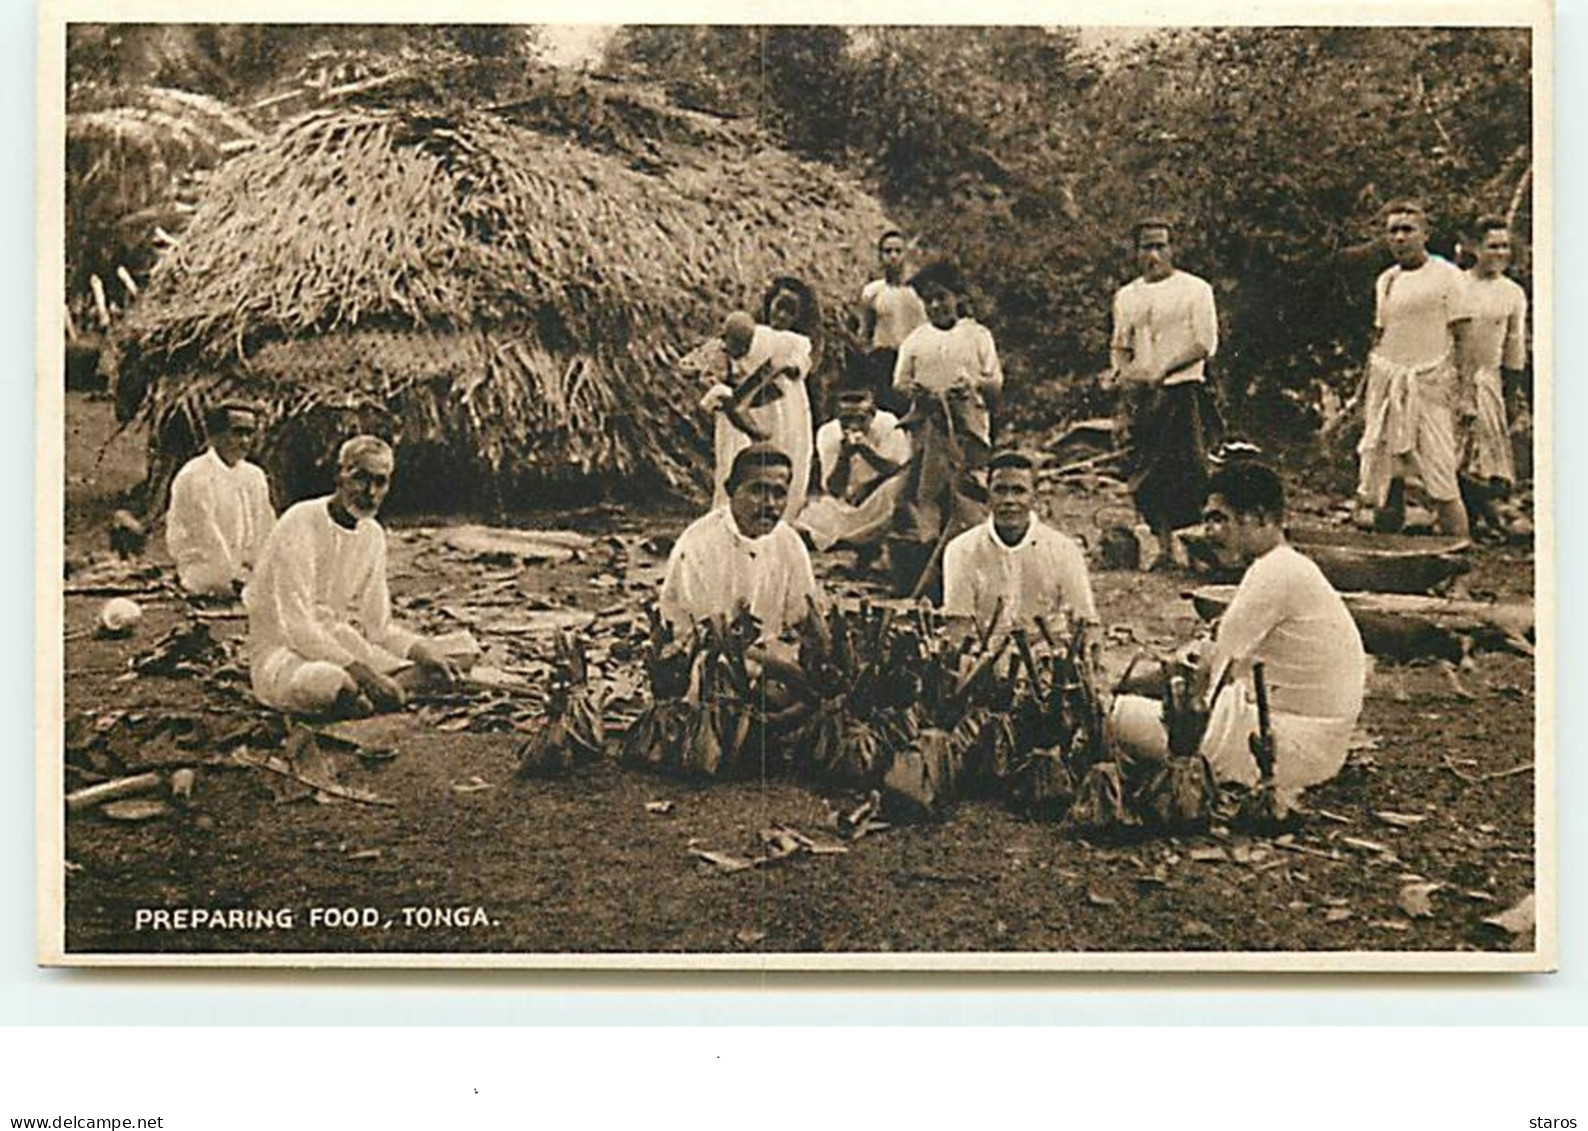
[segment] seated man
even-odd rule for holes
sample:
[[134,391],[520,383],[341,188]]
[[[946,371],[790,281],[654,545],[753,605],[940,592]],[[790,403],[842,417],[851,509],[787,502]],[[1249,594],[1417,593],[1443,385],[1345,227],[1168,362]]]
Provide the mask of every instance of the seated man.
[[1039,616],[1095,625],[1097,618],[1084,556],[1076,541],[1044,524],[1035,514],[1035,467],[1031,458],[1019,452],[1006,450],[989,461],[989,483],[992,515],[988,521],[960,534],[948,544],[944,559],[945,593],[944,609],[950,616],[967,616],[990,632],[1028,626]]
[[253,692],[263,704],[279,710],[306,713],[363,713],[400,708],[409,689],[427,683],[449,684],[460,674],[457,664],[440,649],[392,622],[387,584],[385,535],[375,516],[388,491],[395,460],[389,444],[374,436],[362,435],[346,441],[340,449],[335,494],[298,503],[285,512],[269,536],[243,599],[249,613],[249,656]]
[[726,481],[730,501],[692,523],[679,538],[671,552],[660,596],[660,613],[682,637],[699,621],[720,614],[731,617],[743,602],[761,623],[763,640],[773,640],[805,617],[809,600],[820,597],[807,549],[793,529],[780,520],[788,499],[792,474],[791,460],[783,451],[765,443],[756,443],[737,452]]
[[[1233,601],[1220,620],[1214,644],[1200,661],[1196,683],[1204,702],[1213,688],[1211,714],[1200,749],[1220,779],[1252,785],[1260,776],[1247,739],[1259,728],[1250,672],[1255,661],[1264,664],[1275,750],[1275,785],[1291,793],[1335,776],[1345,761],[1349,739],[1362,705],[1366,661],[1360,635],[1348,610],[1316,564],[1288,545],[1284,537],[1284,490],[1277,473],[1262,464],[1243,461],[1225,465],[1212,475],[1204,511],[1206,529],[1224,564],[1247,566]],[[1159,701],[1138,695],[1117,696],[1110,721],[1116,741],[1128,757],[1159,761],[1168,754]]]
[[251,406],[233,402],[215,406],[205,416],[205,431],[209,444],[205,452],[186,463],[173,479],[166,523],[166,546],[175,562],[181,587],[193,595],[234,597],[245,581],[276,518],[265,473],[246,459],[256,434],[256,414]]
[[900,473],[910,458],[910,440],[893,413],[877,410],[874,391],[869,383],[848,383],[838,391],[838,415],[818,428],[816,436],[819,482],[823,493],[811,501],[794,522],[797,529],[807,534],[816,550],[825,551],[841,543],[858,548],[875,545],[888,533],[903,478]]

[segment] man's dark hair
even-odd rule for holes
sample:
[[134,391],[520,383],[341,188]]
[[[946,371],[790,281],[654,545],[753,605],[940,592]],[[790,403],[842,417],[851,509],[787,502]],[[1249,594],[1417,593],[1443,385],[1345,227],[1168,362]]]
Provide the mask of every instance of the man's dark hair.
[[876,400],[876,388],[867,374],[846,372],[841,378],[835,391],[835,398],[840,401],[857,399],[865,397]]
[[255,406],[244,401],[236,400],[226,400],[213,405],[206,411],[204,418],[204,427],[206,436],[212,438],[229,430],[231,425],[230,416],[232,412],[245,412],[257,418],[258,413]]
[[897,239],[907,242],[905,236],[901,231],[894,229],[889,229],[883,233],[878,239],[877,244],[877,250],[880,252],[884,243],[891,239]]
[[952,260],[938,259],[922,267],[909,279],[909,285],[919,293],[925,289],[934,287],[946,290],[956,295],[963,295],[966,288],[958,266]]
[[1017,449],[1005,449],[993,455],[987,465],[989,476],[998,470],[1006,468],[1012,468],[1035,472],[1036,462],[1031,455]]
[[1216,470],[1209,480],[1206,493],[1208,497],[1220,495],[1236,515],[1259,514],[1278,522],[1283,520],[1285,512],[1285,494],[1283,482],[1276,471],[1263,463],[1250,460],[1238,460],[1224,465]]
[[1418,216],[1426,227],[1429,221],[1428,213],[1421,203],[1407,198],[1390,201],[1379,211],[1379,220],[1386,220],[1389,216],[1399,213],[1409,214]]
[[1504,230],[1509,232],[1510,226],[1504,217],[1497,214],[1485,214],[1478,218],[1475,225],[1474,234],[1481,240],[1488,232],[1496,230]]
[[769,443],[759,441],[743,449],[735,456],[725,486],[730,495],[755,470],[768,467],[778,466],[793,470],[791,457],[781,449]]

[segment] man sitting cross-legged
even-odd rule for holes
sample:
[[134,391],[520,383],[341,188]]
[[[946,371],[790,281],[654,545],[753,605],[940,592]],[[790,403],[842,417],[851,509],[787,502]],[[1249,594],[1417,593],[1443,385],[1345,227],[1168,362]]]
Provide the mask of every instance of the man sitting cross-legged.
[[[1346,606],[1315,563],[1288,545],[1284,536],[1284,489],[1276,472],[1260,463],[1241,461],[1225,465],[1211,476],[1203,515],[1207,533],[1223,564],[1247,566],[1232,602],[1220,620],[1213,646],[1200,658],[1195,688],[1204,705],[1212,688],[1210,716],[1200,748],[1218,778],[1252,786],[1260,775],[1248,739],[1259,728],[1251,675],[1254,662],[1263,663],[1271,710],[1275,786],[1290,793],[1334,777],[1345,761],[1349,739],[1362,706],[1366,659],[1359,632]],[[1159,700],[1128,694],[1116,697],[1110,721],[1114,739],[1128,760],[1151,762],[1167,757],[1167,745]]]
[[841,544],[861,549],[879,544],[890,528],[903,478],[900,474],[910,457],[910,439],[892,413],[877,409],[873,387],[863,379],[846,383],[838,392],[838,417],[823,424],[815,435],[821,493],[807,504],[793,524],[821,552]]
[[246,458],[257,434],[257,414],[252,406],[239,402],[228,402],[214,407],[205,415],[206,450],[183,466],[173,480],[166,522],[166,545],[174,560],[183,590],[196,596],[233,598],[244,583],[276,518],[265,472]]
[[365,434],[345,442],[340,449],[335,494],[298,503],[284,513],[267,540],[243,599],[249,613],[250,672],[254,695],[267,706],[290,712],[356,714],[400,708],[409,689],[426,684],[448,685],[460,675],[458,664],[430,642],[392,622],[386,572],[386,537],[375,517],[389,489],[395,458],[388,443]]

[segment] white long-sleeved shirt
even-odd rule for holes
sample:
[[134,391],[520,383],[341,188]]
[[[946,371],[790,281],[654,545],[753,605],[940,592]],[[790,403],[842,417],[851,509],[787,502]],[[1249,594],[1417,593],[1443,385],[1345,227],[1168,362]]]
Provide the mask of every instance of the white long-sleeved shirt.
[[[725,349],[716,356],[707,358],[705,372],[716,380],[707,397],[721,400],[765,363],[786,374],[775,378],[771,386],[778,396],[765,405],[745,407],[747,418],[768,433],[768,440],[790,457],[794,469],[785,517],[797,516],[804,504],[812,455],[812,417],[805,381],[812,364],[811,341],[802,334],[756,325],[748,352],[738,360],[728,356]],[[726,481],[736,454],[752,443],[751,438],[732,424],[724,413],[716,414],[714,443],[715,469],[713,508],[727,504]]]
[[[872,450],[885,459],[898,464],[907,462],[912,454],[909,434],[898,426],[897,416],[884,410],[877,410],[866,428],[865,441]],[[843,443],[843,428],[841,420],[833,419],[821,424],[815,439],[818,462],[818,481],[824,494],[829,490],[829,484],[838,469]],[[859,454],[848,457],[851,467],[842,501],[849,504],[855,501],[883,474]]]
[[792,528],[782,521],[766,536],[751,539],[741,534],[728,507],[721,507],[696,520],[683,533],[672,548],[660,595],[660,613],[680,634],[689,631],[698,621],[717,614],[732,615],[740,602],[745,602],[761,624],[764,638],[774,638],[806,616],[807,599],[821,599],[806,546]]
[[245,459],[229,468],[212,447],[183,466],[173,480],[166,522],[166,543],[184,588],[192,592],[223,592],[254,563],[275,520],[265,472]]
[[893,381],[894,388],[902,390],[917,388],[940,394],[958,385],[968,388],[972,394],[961,410],[964,427],[985,443],[990,442],[990,421],[984,394],[1001,390],[1004,377],[992,335],[986,327],[970,318],[960,318],[951,329],[943,330],[928,321],[917,326],[900,345]]
[[1212,679],[1216,683],[1228,667],[1236,678],[1247,677],[1254,661],[1263,662],[1271,707],[1275,712],[1319,718],[1355,719],[1362,708],[1366,658],[1358,629],[1346,606],[1315,563],[1285,543],[1268,551],[1249,566],[1229,607],[1221,617],[1210,658]]
[[340,526],[329,516],[329,496],[300,502],[287,510],[272,530],[243,597],[249,616],[249,646],[252,662],[258,663],[280,646],[309,661],[324,661],[343,666],[358,660],[378,669],[373,652],[344,647],[348,635],[331,633],[333,625],[350,626],[367,644],[403,659],[419,637],[395,624],[391,618],[384,531],[374,519],[360,519],[352,531]]
[[[1166,278],[1155,282],[1139,277],[1116,292],[1112,349],[1130,353],[1133,363],[1151,368],[1163,364],[1198,345],[1212,358],[1218,350],[1217,314],[1213,289],[1205,280],[1188,272],[1175,270]],[[1205,358],[1165,378],[1165,386],[1205,380]]]
[[1037,616],[1055,617],[1062,613],[1075,620],[1096,623],[1097,616],[1084,556],[1077,542],[1045,524],[1033,514],[1024,537],[1016,546],[1008,546],[997,533],[991,519],[957,536],[949,543],[944,556],[944,610],[950,615],[973,616],[979,625],[989,623],[1003,601],[993,632],[1031,625]]

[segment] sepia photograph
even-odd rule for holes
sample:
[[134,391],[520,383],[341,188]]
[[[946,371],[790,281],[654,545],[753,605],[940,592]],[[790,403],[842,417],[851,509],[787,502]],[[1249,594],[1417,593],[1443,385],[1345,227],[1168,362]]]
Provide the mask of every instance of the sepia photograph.
[[1330,25],[1273,3],[1230,24],[885,25],[97,22],[64,5],[41,21],[39,133],[38,960],[46,965],[640,968],[754,970],[1546,971],[1554,967],[1550,7],[1520,2],[1449,20],[1383,5]]

